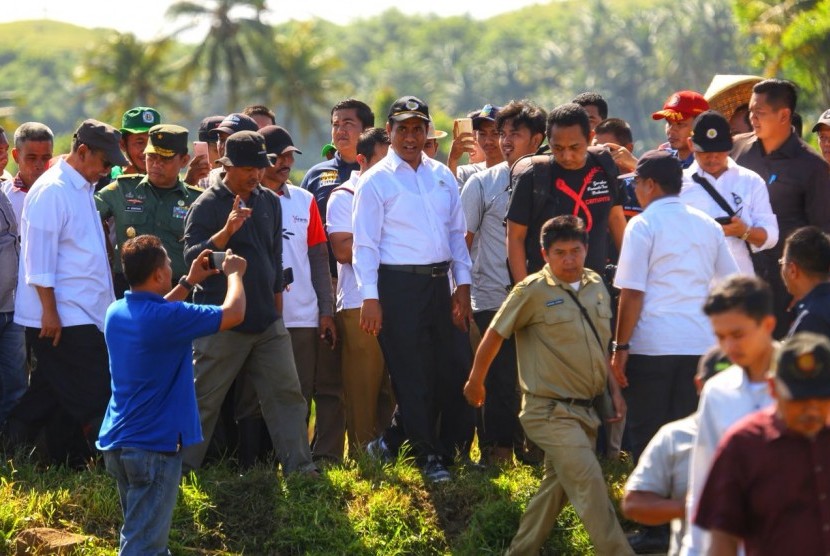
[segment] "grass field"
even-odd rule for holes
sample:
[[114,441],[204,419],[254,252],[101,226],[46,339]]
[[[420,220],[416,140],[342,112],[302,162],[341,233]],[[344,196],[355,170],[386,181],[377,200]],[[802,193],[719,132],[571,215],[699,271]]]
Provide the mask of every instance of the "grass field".
[[[542,470],[522,465],[489,471],[463,468],[454,471],[453,482],[426,486],[412,460],[403,458],[388,466],[366,459],[324,469],[320,480],[294,476],[284,479],[269,466],[261,465],[241,474],[229,462],[209,466],[183,479],[169,544],[174,554],[317,555],[431,555],[436,554],[482,555],[503,553],[518,525],[519,517],[539,484]],[[100,465],[79,473],[62,467],[42,468],[19,455],[0,464],[0,546],[11,552],[16,535],[23,529],[46,526],[86,535],[90,538],[77,553],[95,555],[115,555],[121,514],[114,482]],[[567,506],[542,554],[592,554],[591,542],[572,509]],[[630,467],[625,463],[607,462],[604,467],[612,497],[618,501]]]

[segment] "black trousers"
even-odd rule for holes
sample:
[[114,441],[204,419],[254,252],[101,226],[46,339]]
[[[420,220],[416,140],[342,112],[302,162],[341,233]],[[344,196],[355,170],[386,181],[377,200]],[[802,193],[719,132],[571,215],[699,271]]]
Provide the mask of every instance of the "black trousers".
[[[791,325],[793,314],[788,310],[792,297],[787,290],[782,278],[778,260],[783,254],[783,249],[774,248],[753,254],[752,259],[757,275],[768,283],[773,291],[774,309],[776,320],[776,325],[773,335],[777,340],[785,337]],[[783,238],[779,244],[783,246]]]
[[694,355],[673,355],[659,356],[633,355],[629,356],[626,372],[629,386],[622,390],[628,408],[626,423],[626,430],[635,464],[648,443],[661,426],[669,422],[686,417],[697,409],[698,397],[694,383],[694,377],[700,356]]
[[[32,442],[41,433],[46,432],[45,442],[50,460],[63,461],[68,457],[91,455],[111,395],[107,348],[103,334],[93,325],[62,327],[60,343],[53,347],[51,338],[39,338],[40,329],[26,327],[26,341],[32,348],[37,364],[31,375],[29,388],[9,415],[9,427],[15,442]],[[79,453],[76,438],[84,438],[88,454]]]
[[451,301],[448,278],[423,275],[380,268],[378,279],[378,289],[383,318],[379,341],[388,369],[397,404],[397,408],[391,425],[383,434],[384,441],[393,452],[397,452],[405,441],[409,441],[418,462],[422,464],[429,455],[441,456],[448,451],[439,440],[437,429],[440,403],[439,394],[443,377],[451,376],[453,364],[453,326],[451,318]]
[[[512,448],[522,443],[523,433],[518,417],[521,399],[518,389],[518,376],[515,341],[513,336],[505,340],[491,365],[485,381],[486,395],[485,403],[477,417],[479,440],[480,446]],[[475,321],[483,337],[497,311],[487,310],[474,313]]]

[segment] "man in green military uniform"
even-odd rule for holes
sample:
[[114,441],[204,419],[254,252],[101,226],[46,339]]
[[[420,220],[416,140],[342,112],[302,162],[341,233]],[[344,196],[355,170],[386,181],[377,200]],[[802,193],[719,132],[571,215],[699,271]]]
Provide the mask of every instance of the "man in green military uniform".
[[122,125],[119,130],[121,134],[121,148],[129,162],[126,167],[113,167],[112,178],[114,179],[121,175],[132,174],[147,174],[144,154],[148,141],[148,134],[150,129],[155,126],[161,124],[161,117],[158,111],[149,107],[134,107],[125,112],[122,117]]
[[628,555],[633,553],[619,524],[594,450],[600,419],[594,407],[603,398],[608,385],[614,405],[604,412],[609,421],[620,421],[626,408],[618,386],[609,372],[608,352],[611,314],[610,297],[600,276],[584,266],[588,243],[588,234],[581,219],[569,214],[546,221],[541,230],[542,254],[547,264],[540,271],[529,276],[516,285],[493,319],[480,344],[464,393],[471,406],[480,407],[485,399],[484,381],[490,365],[504,340],[515,333],[519,376],[523,397],[520,420],[527,437],[545,451],[545,474],[537,493],[528,505],[507,554],[537,554],[547,539],[563,506],[570,501],[581,518],[599,555]]
[[180,173],[190,160],[188,153],[188,131],[184,127],[164,124],[149,128],[148,142],[144,150],[147,171],[146,175],[123,175],[95,195],[96,205],[102,219],[113,218],[116,238],[116,242],[113,265],[116,296],[120,298],[128,287],[120,263],[120,251],[124,243],[130,238],[145,234],[152,234],[160,238],[171,260],[174,283],[188,272],[183,255],[183,241],[185,216],[191,204],[202,191],[186,184],[180,178]]

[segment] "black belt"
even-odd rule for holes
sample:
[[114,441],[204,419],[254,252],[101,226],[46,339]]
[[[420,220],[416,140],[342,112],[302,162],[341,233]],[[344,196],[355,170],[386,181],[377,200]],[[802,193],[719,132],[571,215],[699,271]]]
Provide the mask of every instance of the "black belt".
[[434,278],[447,276],[450,266],[450,262],[443,262],[427,265],[398,265],[380,264],[379,269],[401,272],[410,273],[429,276]]
[[595,400],[597,398],[589,399],[563,398],[559,399],[553,399],[553,403],[560,403],[566,405],[577,406],[581,407],[590,408],[594,406]]

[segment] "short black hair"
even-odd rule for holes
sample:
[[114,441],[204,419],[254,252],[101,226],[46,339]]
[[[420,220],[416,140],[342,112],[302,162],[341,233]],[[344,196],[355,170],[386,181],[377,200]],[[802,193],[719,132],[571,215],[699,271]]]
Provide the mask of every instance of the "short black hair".
[[545,111],[533,102],[524,98],[523,100],[512,100],[503,107],[498,113],[495,119],[497,130],[501,132],[505,123],[512,120],[512,127],[525,127],[529,129],[532,135],[546,133],[546,121],[547,115]]
[[586,139],[590,137],[591,131],[589,117],[584,108],[578,104],[574,103],[567,103],[556,107],[549,113],[547,121],[547,137],[550,142],[552,139],[552,129],[554,126],[565,127],[569,127],[578,125],[581,129]]
[[630,126],[625,120],[618,118],[607,118],[600,122],[595,129],[595,133],[600,134],[612,134],[615,138],[618,144],[623,146],[634,143],[633,136]]
[[364,129],[365,129],[375,126],[375,115],[369,106],[365,103],[359,100],[350,98],[337,102],[331,110],[331,114],[332,118],[335,112],[339,110],[347,110],[352,109],[356,110],[356,114]]
[[274,112],[265,105],[252,105],[245,107],[242,113],[245,115],[252,117],[258,115],[267,117],[271,120],[271,124],[274,125],[276,124],[276,116]]
[[784,257],[787,262],[793,262],[803,272],[811,276],[826,279],[830,276],[830,236],[815,226],[806,226],[797,229],[786,238],[784,246]]
[[391,142],[388,134],[385,129],[381,128],[371,127],[362,132],[359,137],[357,144],[357,154],[364,155],[367,159],[371,159],[374,154],[376,146],[379,144],[389,145]]
[[791,124],[795,131],[796,135],[800,138],[802,138],[803,128],[803,120],[801,115],[797,112],[793,112],[791,116]]
[[759,277],[743,275],[734,275],[725,279],[712,290],[704,303],[703,310],[707,316],[719,315],[731,311],[738,311],[757,321],[761,321],[764,317],[774,315],[773,294],[769,285]]
[[139,286],[146,282],[157,269],[164,266],[167,256],[160,239],[154,235],[144,234],[127,240],[122,247],[120,256],[125,277],[130,287]]
[[593,92],[583,92],[575,97],[571,102],[578,104],[583,107],[590,106],[595,106],[598,110],[601,119],[604,120],[608,118],[608,105],[606,100],[599,93]]
[[589,241],[588,233],[585,228],[584,222],[580,217],[572,215],[561,215],[546,221],[541,228],[540,237],[540,244],[545,251],[548,251],[553,244],[559,241],[579,241],[587,246]]
[[767,79],[756,84],[753,88],[753,93],[758,94],[764,94],[766,103],[770,105],[777,110],[783,108],[788,108],[791,112],[795,112],[798,94],[796,85],[791,81],[779,79]]

